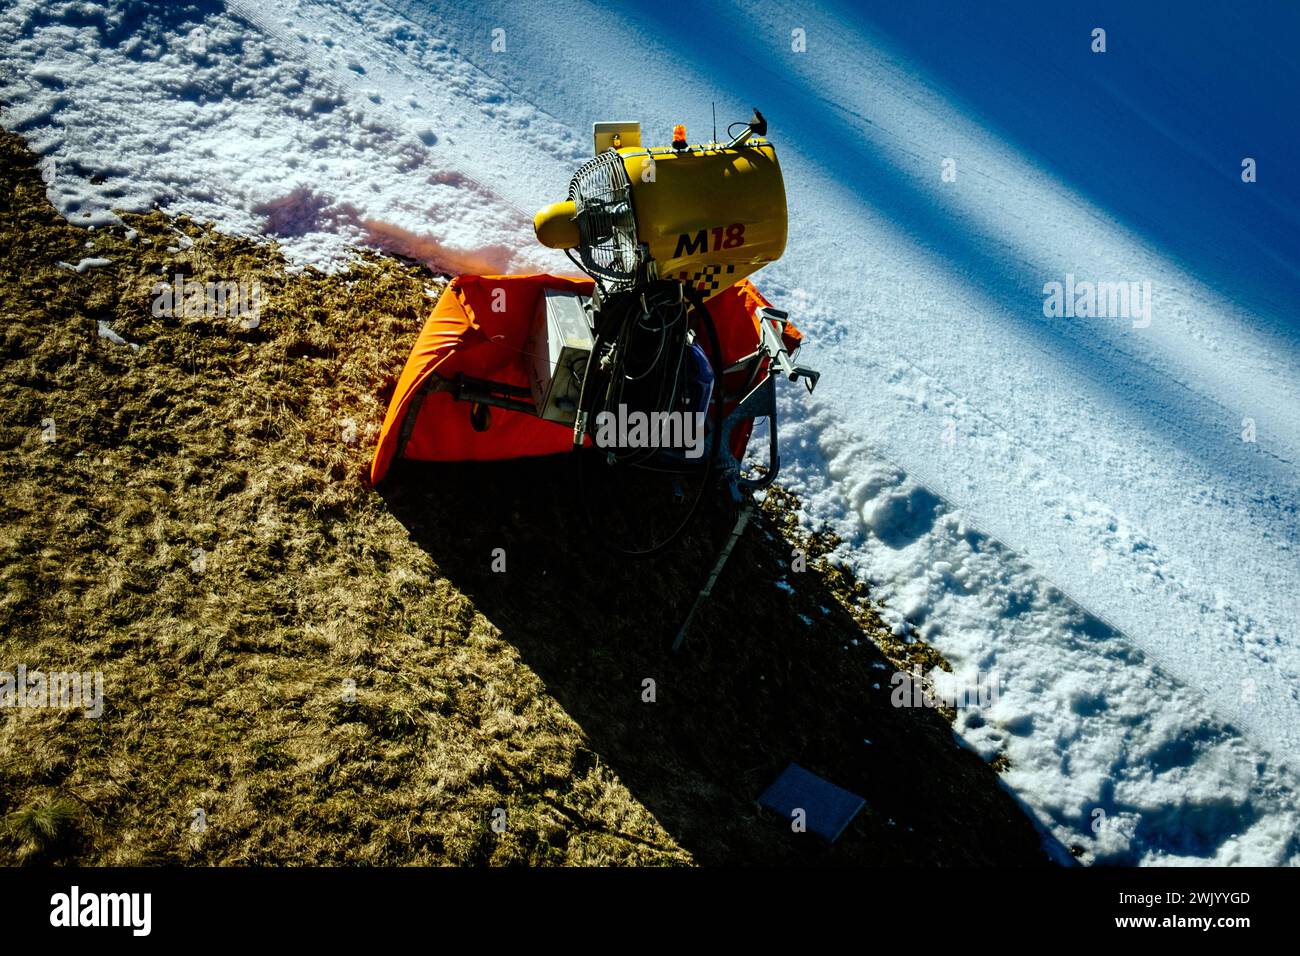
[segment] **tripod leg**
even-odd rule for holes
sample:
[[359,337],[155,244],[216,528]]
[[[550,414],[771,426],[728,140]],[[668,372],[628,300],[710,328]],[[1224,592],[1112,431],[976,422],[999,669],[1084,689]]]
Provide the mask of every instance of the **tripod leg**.
[[730,533],[730,537],[721,550],[708,578],[681,627],[672,645],[672,652],[677,654],[685,640],[689,629],[696,615],[710,595],[713,587],[737,542],[741,536],[753,512],[753,499],[747,499],[740,508],[735,525]]

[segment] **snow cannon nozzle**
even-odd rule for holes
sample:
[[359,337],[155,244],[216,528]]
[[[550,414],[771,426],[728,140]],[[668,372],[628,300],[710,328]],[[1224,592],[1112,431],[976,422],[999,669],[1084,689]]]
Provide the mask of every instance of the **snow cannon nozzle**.
[[576,204],[570,200],[548,205],[536,213],[533,223],[536,237],[541,244],[549,248],[558,249],[574,249],[580,244],[581,238],[576,219]]

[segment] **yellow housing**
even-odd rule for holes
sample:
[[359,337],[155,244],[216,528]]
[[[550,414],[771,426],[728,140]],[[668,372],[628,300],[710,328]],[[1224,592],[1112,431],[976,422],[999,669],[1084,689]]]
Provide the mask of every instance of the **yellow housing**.
[[[787,238],[787,210],[784,183],[773,144],[753,137],[734,149],[716,144],[696,145],[680,151],[665,147],[648,149],[637,146],[618,149],[631,189],[638,241],[646,246],[661,278],[674,278],[702,290],[706,299],[782,256]],[[533,224],[539,241],[551,248],[575,248],[580,242],[572,201],[550,205],[538,213]]]
[[575,219],[576,209],[574,201],[564,201],[551,204],[538,211],[534,219],[535,234],[540,242],[549,248],[564,249],[576,248],[580,241],[580,233]]

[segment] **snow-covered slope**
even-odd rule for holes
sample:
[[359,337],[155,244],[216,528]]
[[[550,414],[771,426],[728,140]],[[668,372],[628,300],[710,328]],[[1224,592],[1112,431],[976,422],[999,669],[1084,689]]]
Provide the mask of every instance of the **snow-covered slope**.
[[[1300,81],[1288,44],[1300,17],[1284,4],[1199,19],[1159,5],[1100,4],[1084,15],[1012,3],[974,17],[944,3],[875,11],[751,0],[641,3],[256,0],[163,5],[18,1],[0,14],[4,121],[54,162],[50,196],[74,221],[110,225],[111,209],[163,204],[247,233],[277,236],[301,262],[336,263],[353,243],[375,244],[463,272],[570,267],[531,240],[531,209],[561,196],[573,168],[589,154],[592,120],[636,118],[659,138],[683,120],[693,140],[708,138],[712,102],[722,125],[762,107],[782,157],[792,214],[788,255],[757,278],[810,334],[803,361],[824,370],[816,401],[786,400],[786,476],[806,497],[810,521],[828,522],[847,540],[843,557],[884,595],[899,630],[930,640],[961,670],[999,673],[998,705],[962,713],[958,729],[973,748],[1010,757],[1006,780],[1059,839],[1098,861],[1295,862],[1300,856],[1290,760],[1300,739],[1300,630],[1297,626],[1300,345],[1300,187],[1282,173],[1300,160],[1294,125],[1280,122]],[[1045,317],[1044,284],[1076,280],[1151,283],[1151,319]],[[1107,29],[1107,53],[1091,53],[1093,27]],[[1241,181],[1242,158],[1257,160],[1258,182]]]

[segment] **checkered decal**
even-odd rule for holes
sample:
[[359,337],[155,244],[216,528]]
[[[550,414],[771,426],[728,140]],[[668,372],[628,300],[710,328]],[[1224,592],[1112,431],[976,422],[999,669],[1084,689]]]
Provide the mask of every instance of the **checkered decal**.
[[702,271],[691,273],[684,271],[677,272],[674,277],[683,282],[691,285],[700,291],[713,292],[718,291],[722,283],[723,275],[733,274],[735,270],[735,264],[728,264],[724,267],[719,264],[713,264],[705,267]]

